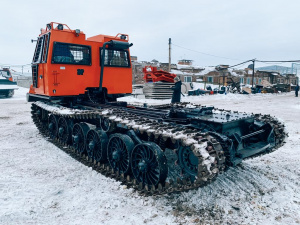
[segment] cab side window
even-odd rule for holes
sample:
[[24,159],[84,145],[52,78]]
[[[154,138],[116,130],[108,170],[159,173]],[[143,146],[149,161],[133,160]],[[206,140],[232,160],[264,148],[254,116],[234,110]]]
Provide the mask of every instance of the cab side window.
[[[105,66],[116,67],[130,67],[128,51],[124,50],[106,49],[105,50],[105,55],[104,64]],[[102,51],[103,49],[101,48],[100,50]]]
[[89,46],[72,44],[56,42],[54,42],[54,45],[52,57],[52,63],[63,64],[86,65],[91,65],[91,47]]

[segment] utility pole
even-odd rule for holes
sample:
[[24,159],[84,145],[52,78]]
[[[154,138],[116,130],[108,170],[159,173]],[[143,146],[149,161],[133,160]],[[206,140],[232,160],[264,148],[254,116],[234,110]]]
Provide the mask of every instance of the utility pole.
[[171,70],[171,38],[169,38],[169,59],[168,72],[172,71]]
[[300,65],[296,63],[292,63],[292,75],[295,69],[295,75],[297,79],[297,84],[299,84],[299,80],[298,71],[297,72],[298,68],[297,65]]
[[255,63],[255,59],[253,59],[252,62],[253,62],[253,66],[252,77],[252,87],[253,89],[254,81],[254,75]]
[[22,64],[22,75],[23,73],[23,68],[24,66]]

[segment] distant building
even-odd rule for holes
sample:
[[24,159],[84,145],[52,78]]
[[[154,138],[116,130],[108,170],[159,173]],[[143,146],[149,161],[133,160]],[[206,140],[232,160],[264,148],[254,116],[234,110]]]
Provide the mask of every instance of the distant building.
[[[260,80],[265,80],[269,82],[271,84],[276,84],[278,80],[279,77],[281,77],[280,73],[278,72],[265,71],[257,70],[254,75],[254,78],[259,77],[257,78]],[[260,82],[258,82],[254,79],[254,85],[256,84],[260,84]],[[252,75],[250,75],[250,79],[252,79]],[[252,81],[251,84],[252,86]]]
[[180,65],[192,65],[192,61],[194,60],[181,59],[183,60],[179,60],[178,63]]
[[[160,63],[160,65],[159,69],[166,71],[168,71],[169,65],[169,63]],[[177,68],[177,64],[171,64],[171,70],[175,70],[174,69],[176,70]]]
[[159,62],[158,60],[154,59],[151,61],[151,63],[156,64],[160,63]]
[[137,56],[129,56],[131,57],[131,61],[134,62],[138,61],[137,60]]
[[295,87],[298,82],[298,77],[294,74],[286,74],[284,75],[285,79],[285,84],[289,84],[294,85],[295,85]]
[[273,65],[271,66],[260,67],[256,68],[256,69],[260,71],[277,72],[281,74],[293,74],[297,72],[296,68],[292,69],[294,68],[283,66]]
[[222,70],[230,68],[229,67],[229,65],[219,65],[215,67],[217,71],[218,70]]

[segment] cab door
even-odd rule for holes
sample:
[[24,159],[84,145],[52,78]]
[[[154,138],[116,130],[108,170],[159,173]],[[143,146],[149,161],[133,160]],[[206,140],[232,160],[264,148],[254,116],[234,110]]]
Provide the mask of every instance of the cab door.
[[[108,94],[123,94],[132,92],[132,72],[130,58],[128,49],[119,49],[110,47],[105,49],[104,60],[104,65],[99,64],[104,67],[103,86],[107,88]],[[103,52],[103,48],[100,48],[100,59]]]
[[33,86],[35,89],[35,93],[38,94],[45,94],[45,80],[46,66],[48,55],[48,51],[50,39],[50,32],[46,34],[42,35],[38,38],[34,55],[32,63],[32,76]]

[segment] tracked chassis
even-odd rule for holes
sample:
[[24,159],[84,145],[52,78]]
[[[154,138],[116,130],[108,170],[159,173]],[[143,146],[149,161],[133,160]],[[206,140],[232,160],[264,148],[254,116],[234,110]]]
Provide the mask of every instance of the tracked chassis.
[[47,137],[57,146],[78,160],[106,176],[114,178],[146,195],[154,195],[186,191],[204,186],[210,183],[229,166],[238,164],[245,158],[252,157],[272,151],[282,145],[286,136],[284,125],[269,115],[249,115],[241,113],[215,109],[210,107],[183,104],[158,106],[152,109],[130,106],[124,103],[101,104],[87,103],[73,107],[66,107],[48,102],[34,102],[32,106],[32,118],[41,133]]

